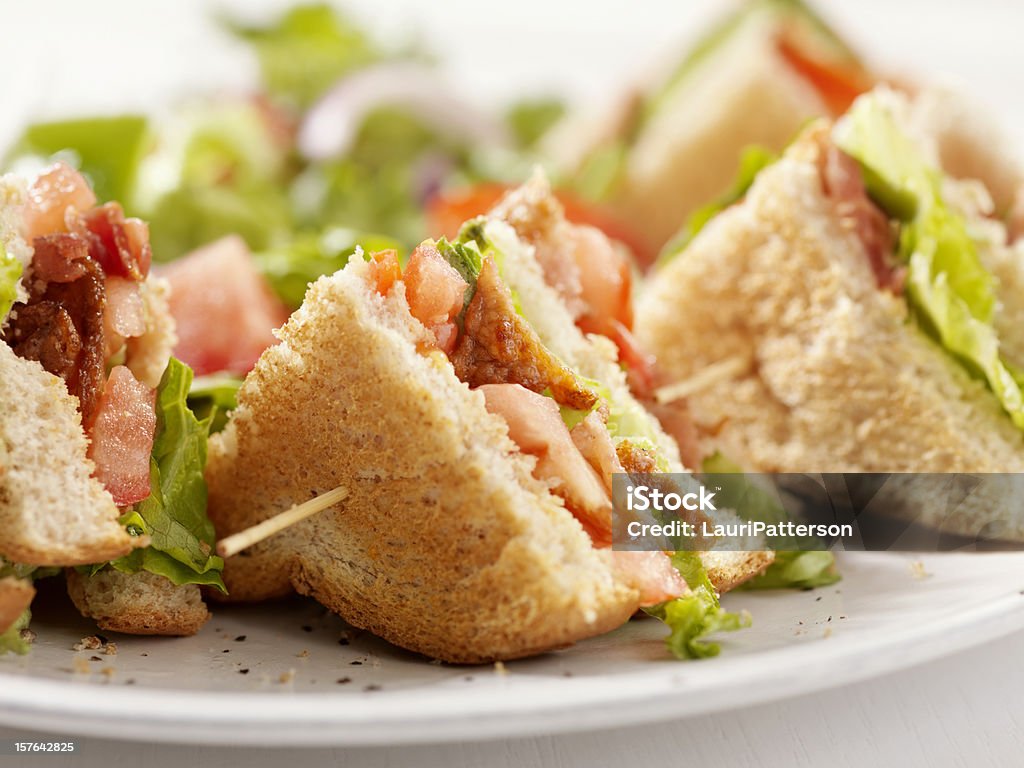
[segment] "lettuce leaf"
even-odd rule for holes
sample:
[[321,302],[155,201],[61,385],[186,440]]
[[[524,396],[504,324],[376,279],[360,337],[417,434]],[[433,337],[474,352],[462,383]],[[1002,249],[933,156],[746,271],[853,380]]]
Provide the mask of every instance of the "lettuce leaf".
[[734,631],[751,626],[752,621],[748,612],[730,613],[721,608],[718,595],[714,589],[698,553],[691,551],[678,551],[670,557],[692,592],[684,596],[644,610],[648,614],[662,620],[671,630],[666,642],[669,649],[677,659],[693,659],[717,656],[720,651],[720,645],[705,638],[715,632]]
[[135,188],[140,163],[150,144],[150,136],[147,121],[143,116],[126,115],[122,116],[85,118],[33,124],[26,129],[9,154],[5,164],[18,157],[32,155],[48,158],[59,153],[69,153],[74,156],[68,159],[88,176],[99,200],[118,200],[130,210],[134,199]]
[[30,649],[30,644],[23,639],[21,635],[22,630],[27,629],[31,620],[31,612],[27,608],[12,625],[4,632],[0,634],[0,656],[9,653],[15,653],[21,655],[27,654]]
[[506,110],[505,119],[518,147],[529,148],[536,144],[544,134],[563,117],[566,111],[566,105],[560,99],[534,99],[517,102]]
[[7,253],[2,243],[0,243],[0,323],[1,325],[17,299],[17,286],[22,274],[23,268],[19,260]]
[[254,254],[254,260],[278,296],[292,309],[298,308],[302,302],[309,284],[324,274],[331,274],[345,266],[350,256],[360,247],[367,253],[390,249],[401,250],[398,242],[385,236],[358,232],[349,229],[332,228],[320,234],[308,233],[298,235],[286,244]]
[[[819,541],[808,536],[787,542],[793,549],[776,551],[774,561],[765,572],[744,583],[739,589],[751,590],[764,589],[809,589],[834,583],[841,579],[835,564],[833,552],[812,548],[820,545]],[[774,497],[746,479],[742,468],[717,451],[702,462],[702,469],[705,474],[715,475],[715,482],[720,485],[718,500],[722,507],[734,509],[744,519],[764,522],[770,524],[784,522],[789,519],[787,513]]]
[[307,108],[345,74],[380,59],[380,53],[364,32],[328,4],[307,4],[291,8],[272,25],[260,27],[249,27],[227,21],[227,27],[237,35],[252,44],[258,58],[265,87],[272,96],[297,108]]
[[209,433],[213,434],[223,429],[227,422],[227,415],[237,407],[237,392],[243,380],[225,374],[200,377],[193,380],[187,399],[187,406],[199,420],[209,424]]
[[659,264],[665,264],[681,253],[709,222],[722,211],[740,201],[746,195],[759,173],[777,160],[778,156],[763,147],[752,145],[745,148],[741,155],[737,176],[729,190],[713,202],[698,209],[691,214],[683,226],[664,247],[658,259]]
[[1008,363],[1001,356],[998,336],[991,320],[996,303],[995,280],[980,261],[977,245],[971,237],[964,217],[946,204],[941,193],[942,173],[929,165],[910,139],[901,131],[893,114],[877,95],[859,99],[836,131],[837,144],[866,168],[865,179],[869,193],[891,216],[903,220],[898,256],[907,264],[906,299],[916,322],[972,375],[986,382],[1016,426],[1024,430],[1024,394]]
[[[172,357],[157,390],[157,427],[151,463],[151,495],[122,517],[122,523],[135,535],[149,535],[151,544],[109,564],[113,568],[128,573],[145,570],[165,576],[176,584],[202,584],[214,586],[226,593],[221,577],[223,561],[213,553],[215,531],[206,513],[207,490],[203,474],[207,450],[207,424],[199,421],[187,407],[186,400],[192,379],[192,369]],[[94,573],[107,564],[93,567]]]

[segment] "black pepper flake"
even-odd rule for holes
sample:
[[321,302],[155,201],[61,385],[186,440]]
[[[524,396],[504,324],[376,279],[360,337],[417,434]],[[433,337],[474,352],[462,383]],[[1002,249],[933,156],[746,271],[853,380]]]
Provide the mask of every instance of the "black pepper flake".
[[381,686],[372,684],[364,687],[364,692],[372,692],[381,690]]
[[225,654],[230,653],[230,649],[225,649],[221,652]]
[[344,685],[352,682],[352,679],[349,677],[343,677],[338,679],[337,679],[336,683]]
[[820,595],[816,597],[816,602],[820,602],[822,599],[822,595],[821,597]]
[[313,632],[313,627],[309,625],[304,625],[301,627],[302,631],[309,633]]
[[839,618],[840,620],[844,620],[848,617],[844,615],[840,615]]
[[130,678],[125,681],[124,685],[133,685],[137,682],[134,678]]
[[342,646],[347,646],[350,644],[350,640],[344,637],[339,639],[338,644]]
[[94,655],[92,656],[91,656],[89,660],[94,662],[98,662],[103,660],[98,656]]
[[146,652],[144,652],[139,655],[142,657],[147,657],[150,655]]
[[827,617],[827,622],[831,622],[833,617],[831,615]]
[[472,682],[474,679],[474,677],[472,676],[465,676],[464,679],[467,682]]
[[570,671],[567,671],[563,672],[563,677],[568,678],[569,678],[573,677],[573,673]]
[[242,642],[246,641],[247,637],[246,635],[240,635],[236,637],[235,638],[235,642]]
[[350,665],[356,666],[360,666],[364,663],[361,661],[355,660],[350,662]]
[[250,668],[244,668],[239,670],[238,669],[239,674],[245,675],[249,673],[250,672]]

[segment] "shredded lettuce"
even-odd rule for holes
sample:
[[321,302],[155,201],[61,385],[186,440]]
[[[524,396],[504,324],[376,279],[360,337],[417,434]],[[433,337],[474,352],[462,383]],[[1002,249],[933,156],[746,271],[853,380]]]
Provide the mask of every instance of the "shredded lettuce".
[[974,376],[985,380],[1016,426],[1024,430],[1024,396],[1021,385],[1000,353],[999,337],[991,321],[996,302],[994,277],[984,268],[964,217],[947,205],[941,194],[942,172],[930,166],[911,140],[900,129],[892,112],[876,94],[859,99],[835,132],[838,145],[862,164],[869,193],[890,215],[903,221],[898,254],[907,265],[906,295],[910,309],[921,327]]
[[151,142],[147,120],[142,116],[127,115],[112,117],[95,117],[33,124],[26,129],[7,157],[4,165],[9,165],[13,159],[29,155],[47,158],[60,154],[88,176],[99,200],[118,200],[130,210],[133,201],[140,163]]
[[664,264],[683,252],[689,244],[710,221],[722,211],[740,201],[747,193],[759,173],[777,160],[778,156],[763,147],[752,145],[744,149],[741,155],[737,176],[729,190],[713,202],[694,211],[683,226],[664,247],[659,257],[659,263]]
[[305,108],[314,102],[341,77],[380,58],[376,47],[364,32],[328,4],[307,4],[290,9],[272,25],[260,27],[245,26],[228,21],[227,25],[236,35],[252,44],[258,58],[265,87],[272,96],[294,107]]
[[31,620],[31,612],[27,608],[12,625],[4,632],[0,634],[0,656],[9,653],[15,653],[21,655],[28,653],[31,644],[22,638],[22,631],[28,628]]
[[689,594],[650,608],[644,608],[645,612],[663,621],[671,630],[666,642],[669,649],[677,659],[693,659],[717,656],[720,651],[720,645],[705,638],[714,633],[737,630],[751,626],[752,620],[748,612],[734,613],[726,611],[720,606],[719,597],[712,584],[698,552],[690,551],[678,551],[671,556],[672,561],[691,590]]
[[[783,549],[776,551],[774,561],[765,572],[744,583],[740,588],[749,590],[762,589],[806,589],[833,584],[841,579],[835,564],[833,552],[812,548],[821,545],[817,539],[804,537],[785,542]],[[784,522],[789,519],[787,513],[771,495],[746,479],[742,468],[717,451],[702,462],[702,469],[705,474],[715,475],[715,481],[720,485],[718,500],[722,507],[733,509],[744,519],[772,524]],[[790,551],[785,546],[794,547]]]
[[[132,534],[150,536],[150,546],[136,550],[124,557],[109,563],[110,567],[129,574],[144,570],[167,577],[176,584],[200,584],[214,586],[226,593],[221,577],[223,560],[212,553],[215,540],[214,528],[206,514],[206,486],[203,474],[206,459],[208,423],[198,421],[185,403],[192,380],[192,369],[172,357],[157,390],[157,427],[151,463],[151,495],[122,517],[122,522]],[[91,570],[97,572],[108,564],[99,564]]]
[[0,243],[0,323],[1,325],[17,299],[17,288],[23,269],[21,262],[7,252],[2,243]]

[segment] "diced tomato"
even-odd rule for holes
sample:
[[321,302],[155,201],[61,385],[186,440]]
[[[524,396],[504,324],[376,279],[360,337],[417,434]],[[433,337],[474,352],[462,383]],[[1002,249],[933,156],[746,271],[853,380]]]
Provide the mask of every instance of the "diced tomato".
[[112,369],[99,402],[90,433],[91,442],[88,454],[95,464],[95,475],[112,495],[117,506],[124,507],[142,500],[150,494],[150,461],[156,427],[155,392],[137,380],[126,366],[117,366]]
[[75,215],[70,223],[72,231],[83,236],[89,241],[91,257],[99,263],[106,274],[128,278],[139,281],[144,280],[149,271],[152,259],[147,225],[139,219],[126,218],[119,203],[111,202]]
[[567,228],[572,244],[572,253],[578,267],[582,291],[581,299],[587,304],[589,315],[616,320],[628,329],[632,327],[633,318],[631,298],[632,276],[628,255],[622,250],[616,248],[604,233],[591,226],[578,225]]
[[144,335],[146,328],[145,306],[137,282],[120,277],[107,277],[105,284],[106,301],[104,311],[104,335],[108,357],[118,351],[126,339]]
[[570,431],[572,441],[586,461],[592,466],[601,478],[609,495],[612,491],[613,474],[624,472],[605,422],[598,411],[593,411]]
[[201,375],[224,371],[239,374],[247,373],[265,349],[277,342],[272,331],[287,320],[288,310],[272,292],[264,277],[256,268],[246,244],[238,236],[229,236],[206,246],[158,270],[171,284],[170,308],[177,325],[178,342],[174,354]]
[[[428,202],[427,211],[432,231],[450,238],[455,237],[465,221],[488,212],[509,190],[511,186],[495,183],[482,183],[468,188],[438,194]],[[570,221],[595,227],[612,239],[620,242],[627,246],[640,266],[645,269],[652,265],[658,254],[658,246],[648,241],[645,237],[600,204],[582,200],[565,191],[557,191],[556,196],[564,208],[566,217]]]
[[613,551],[612,556],[613,568],[620,579],[640,592],[640,606],[644,607],[658,604],[685,594],[689,591],[688,585],[665,553],[658,551]]
[[537,463],[534,472],[536,478],[552,482],[554,492],[563,498],[568,506],[590,532],[596,546],[609,546],[611,539],[611,501],[600,476],[580,453],[563,421],[557,404],[553,399],[533,392],[517,384],[488,384],[478,388],[485,395],[487,411],[502,417],[508,425],[509,435],[523,453],[536,457]]
[[447,354],[454,350],[457,335],[452,321],[463,308],[468,283],[461,276],[440,254],[435,247],[424,244],[416,248],[410,257],[404,273],[406,295],[412,315],[435,334],[439,347]]
[[377,292],[383,296],[387,295],[393,285],[402,278],[401,268],[396,252],[393,248],[372,253],[369,265],[370,280]]
[[23,234],[29,242],[38,237],[67,231],[66,220],[66,212],[70,208],[85,212],[96,204],[96,197],[85,179],[78,171],[63,163],[58,163],[35,178],[28,190],[27,200],[23,212]]
[[789,65],[814,88],[825,103],[831,115],[836,117],[846,112],[858,96],[872,88],[874,84],[873,80],[865,70],[852,62],[848,64],[822,62],[805,55],[796,42],[784,33],[777,38],[777,49]]

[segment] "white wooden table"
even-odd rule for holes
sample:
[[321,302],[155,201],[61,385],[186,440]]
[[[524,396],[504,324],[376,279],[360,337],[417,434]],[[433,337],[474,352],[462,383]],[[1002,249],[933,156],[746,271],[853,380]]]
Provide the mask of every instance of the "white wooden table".
[[[79,747],[74,757],[0,757],[0,766],[64,765],[79,768],[115,768],[122,765],[167,768],[214,766],[221,768],[268,768],[279,765],[450,768],[461,766],[540,767],[663,766],[803,766],[836,768],[869,766],[1024,766],[1024,632],[961,653],[885,677],[820,693],[715,715],[618,730],[463,744],[346,749],[277,750],[242,746],[218,748],[122,742],[76,738]],[[0,729],[0,745],[13,739],[53,740],[53,735]]]

